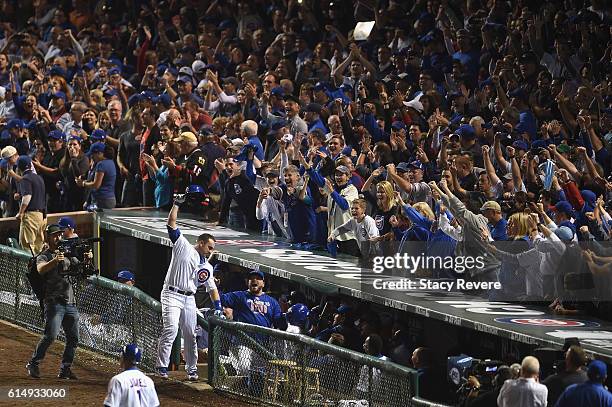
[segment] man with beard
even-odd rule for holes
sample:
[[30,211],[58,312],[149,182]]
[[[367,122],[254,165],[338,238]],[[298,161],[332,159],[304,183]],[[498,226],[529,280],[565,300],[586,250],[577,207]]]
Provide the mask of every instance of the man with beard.
[[224,294],[221,297],[221,302],[224,308],[231,308],[234,321],[270,328],[274,327],[283,330],[287,329],[287,322],[285,316],[281,311],[278,301],[272,297],[264,293],[263,289],[265,284],[263,271],[253,270],[248,275],[248,289],[245,291],[237,291]]

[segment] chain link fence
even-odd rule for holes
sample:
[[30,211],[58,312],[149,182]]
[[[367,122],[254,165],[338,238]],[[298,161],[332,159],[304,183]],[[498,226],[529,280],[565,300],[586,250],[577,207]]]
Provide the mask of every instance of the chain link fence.
[[209,365],[211,382],[215,389],[269,405],[284,406],[356,406],[367,406],[404,407],[410,405],[411,398],[416,392],[416,371],[369,356],[341,348],[301,335],[213,318],[208,319],[212,329]]
[[[79,324],[80,346],[111,357],[116,357],[126,343],[137,343],[143,350],[142,368],[150,371],[154,369],[157,350],[157,342],[162,326],[160,303],[138,289],[100,276],[93,276],[75,285],[75,291],[80,317]],[[30,255],[24,251],[6,246],[0,246],[0,317],[38,333],[43,333],[44,321],[39,302],[33,293],[26,275]],[[58,339],[65,340],[62,330]]]

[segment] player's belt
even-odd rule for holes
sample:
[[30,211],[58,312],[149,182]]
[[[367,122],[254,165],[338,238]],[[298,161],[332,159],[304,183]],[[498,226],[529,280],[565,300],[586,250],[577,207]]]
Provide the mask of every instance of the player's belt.
[[190,291],[184,291],[172,286],[167,286],[167,289],[171,291],[175,292],[182,295],[189,296],[194,295],[194,293]]

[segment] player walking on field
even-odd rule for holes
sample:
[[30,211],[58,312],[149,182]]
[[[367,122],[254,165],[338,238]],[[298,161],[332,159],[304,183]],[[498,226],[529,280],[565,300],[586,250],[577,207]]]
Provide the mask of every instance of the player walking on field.
[[110,380],[106,397],[104,403],[104,407],[156,407],[160,405],[153,381],[136,367],[142,358],[142,351],[136,344],[129,344],[123,347],[121,354],[121,367],[125,370],[121,373],[116,375]]
[[184,202],[184,197],[175,200],[168,217],[167,227],[169,236],[173,244],[172,256],[161,294],[163,329],[159,340],[157,360],[157,373],[164,378],[168,378],[167,368],[169,363],[171,348],[177,334],[180,325],[184,341],[184,354],[188,379],[192,381],[198,380],[197,365],[196,320],[196,304],[194,295],[198,286],[204,285],[214,304],[215,314],[219,316],[223,315],[220,299],[213,277],[213,268],[206,257],[213,253],[215,245],[215,238],[211,235],[206,233],[199,236],[195,245],[191,245],[176,226],[176,221],[180,205]]

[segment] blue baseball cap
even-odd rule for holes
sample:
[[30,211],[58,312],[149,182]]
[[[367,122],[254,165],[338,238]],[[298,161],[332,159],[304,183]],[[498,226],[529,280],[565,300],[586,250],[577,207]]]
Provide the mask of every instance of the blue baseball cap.
[[225,19],[219,23],[218,28],[220,30],[228,29],[229,28],[233,28],[235,25],[234,21],[230,19]]
[[69,136],[67,140],[68,142],[73,141],[78,141],[76,142],[80,143],[82,142],[82,138],[78,136]]
[[557,212],[565,213],[566,214],[573,217],[574,215],[574,211],[572,205],[567,201],[560,201],[555,204],[554,209]]
[[131,107],[132,107],[137,104],[141,101],[143,100],[143,96],[139,93],[137,93],[132,95],[131,95],[128,100],[128,106]]
[[402,121],[395,121],[391,124],[391,128],[395,130],[399,130],[403,129],[406,130],[406,126],[404,122]]
[[587,370],[587,374],[590,379],[596,381],[603,381],[607,375],[607,368],[606,364],[602,361],[598,360],[593,360],[588,366]]
[[51,76],[59,76],[65,79],[66,79],[67,75],[67,72],[62,67],[55,65],[48,71],[48,75]]
[[129,281],[135,281],[135,277],[133,273],[128,270],[120,270],[117,275],[117,279],[119,279]]
[[106,134],[105,130],[101,129],[96,129],[91,133],[90,138],[93,140],[99,140],[97,141],[103,140],[106,138]]
[[20,119],[13,119],[9,120],[5,127],[7,129],[18,128],[20,129],[24,127],[24,124],[22,120]]
[[110,88],[106,88],[103,93],[107,96],[116,96],[118,95],[118,91],[115,89]]
[[104,152],[105,150],[106,145],[104,143],[100,142],[96,142],[91,145],[88,152],[86,153],[88,157],[95,153]]
[[284,88],[283,88],[279,86],[272,89],[271,88],[270,95],[276,96],[283,97],[284,97],[285,93]]
[[264,274],[262,271],[255,269],[253,270],[252,270],[248,273],[248,277],[251,278],[251,276],[256,276],[263,280],[264,278]]
[[179,76],[178,75],[178,69],[174,68],[175,67],[168,66],[165,71],[171,74],[175,77]]
[[529,147],[526,141],[522,140],[517,140],[512,143],[512,146],[519,150],[523,150],[526,151],[530,148]]
[[31,169],[32,161],[30,157],[26,155],[22,155],[18,158],[17,163],[17,168],[22,171],[23,171]]
[[95,67],[93,63],[89,62],[85,64],[84,64],[82,68],[84,70],[94,70]]
[[58,130],[52,130],[52,131],[48,133],[48,138],[56,140],[62,140],[62,141],[66,139],[66,136],[62,131]]
[[324,91],[328,89],[328,87],[327,83],[323,82],[318,82],[314,85],[313,90],[315,91],[319,91],[323,90]]
[[418,169],[422,170],[424,169],[424,165],[418,160],[414,160],[408,164],[408,168]]
[[409,164],[406,162],[401,162],[396,166],[396,170],[401,173],[404,173],[409,171]]
[[156,98],[156,94],[153,92],[149,90],[145,90],[146,91],[142,91],[140,94],[143,100],[153,100]]
[[121,69],[117,67],[113,67],[108,71],[108,75],[111,76],[116,74],[121,75]]
[[584,200],[591,205],[594,206],[597,199],[597,198],[596,194],[592,191],[586,189],[581,191],[581,195]]
[[64,100],[64,103],[67,99],[67,97],[65,93],[61,91],[57,91],[51,95],[51,99],[60,99]]
[[476,135],[474,127],[468,124],[463,124],[459,126],[459,127],[455,132],[455,134],[459,135],[461,138],[466,139],[472,139],[476,137]]
[[350,306],[346,305],[341,305],[336,311],[335,313],[338,314],[347,314],[351,312],[352,312],[352,308]]
[[169,108],[171,105],[172,101],[171,96],[166,93],[164,93],[160,95],[159,96],[156,103],[161,103],[164,107]]
[[570,241],[573,239],[574,235],[574,231],[570,228],[566,226],[561,226],[554,230],[555,236],[556,234],[558,238],[563,241]]
[[135,344],[128,344],[123,347],[121,354],[122,354],[122,358],[126,360],[130,360],[136,363],[140,362],[142,358],[142,350]]
[[69,217],[70,216],[66,216],[60,218],[57,223],[64,228],[76,229],[76,224],[73,218]]

